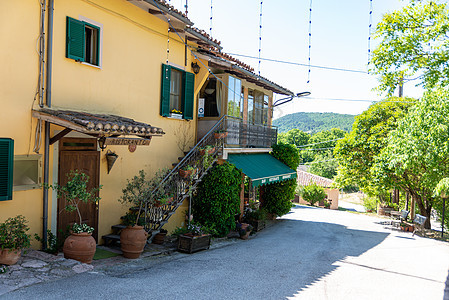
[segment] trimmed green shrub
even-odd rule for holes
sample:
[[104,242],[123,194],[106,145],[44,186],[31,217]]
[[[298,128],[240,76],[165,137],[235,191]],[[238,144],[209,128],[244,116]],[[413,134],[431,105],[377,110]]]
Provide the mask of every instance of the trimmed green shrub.
[[326,195],[326,194],[323,187],[319,186],[315,183],[309,185],[304,187],[302,194],[302,198],[313,206],[315,205],[315,203],[325,199]]
[[[281,216],[289,212],[292,206],[291,200],[295,198],[295,191],[297,184],[295,179],[291,179],[267,185],[263,187],[263,191],[261,199],[262,207],[269,213]],[[276,145],[273,145],[271,155],[278,159],[292,169],[296,170],[300,162],[299,150],[293,145],[280,143]]]
[[193,199],[192,206],[195,223],[196,222],[209,229],[208,232],[213,232],[215,236],[226,236],[230,230],[235,229],[235,215],[239,213],[240,209],[241,172],[232,165],[227,162],[222,165],[215,165],[203,179],[199,185],[196,194]]

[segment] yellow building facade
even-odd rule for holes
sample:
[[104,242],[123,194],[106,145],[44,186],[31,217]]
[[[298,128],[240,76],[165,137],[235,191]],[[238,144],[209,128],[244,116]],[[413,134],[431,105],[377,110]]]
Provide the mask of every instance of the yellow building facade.
[[[3,2],[0,16],[5,25],[0,29],[4,44],[0,49],[0,60],[2,64],[0,96],[2,104],[0,123],[0,146],[14,141],[13,162],[5,167],[13,168],[13,176],[0,177],[0,221],[21,214],[28,220],[31,234],[45,235],[46,228],[53,232],[64,231],[70,222],[60,215],[64,208],[52,190],[43,189],[41,184],[62,184],[70,170],[78,169],[90,175],[94,186],[101,185],[99,205],[89,209],[85,222],[94,227],[97,242],[102,243],[101,237],[110,233],[112,225],[120,223],[120,219],[129,209],[118,201],[128,180],[144,169],[150,179],[158,170],[169,168],[204,136],[220,119],[232,115],[225,123],[231,132],[220,153],[225,160],[228,153],[268,152],[272,142],[276,142],[277,131],[271,125],[273,93],[294,97],[292,92],[254,73],[250,67],[222,53],[220,44],[203,32],[193,27],[193,23],[182,13],[172,8],[165,1],[145,0],[52,0],[40,1],[25,0]],[[163,227],[170,232],[184,224],[188,201],[184,201]],[[12,179],[13,192],[1,190]],[[113,166],[108,161],[112,154],[116,159]],[[38,242],[34,242],[32,247],[39,248]],[[0,172],[3,167],[0,154]]]
[[[28,158],[39,165],[36,185],[29,187],[15,182],[12,200],[0,201],[0,221],[22,213],[28,220],[31,234],[43,232],[43,190],[39,185],[43,183],[45,126],[40,131],[35,128],[40,120],[32,116],[32,109],[39,111],[39,92],[37,83],[42,75],[43,79],[40,89],[43,95],[42,106],[46,109],[51,92],[51,109],[123,116],[162,129],[165,134],[152,138],[150,145],[140,145],[131,153],[126,145],[110,145],[102,152],[96,145],[94,151],[98,152],[98,181],[102,186],[98,208],[98,238],[110,232],[112,225],[117,223],[127,210],[118,200],[127,181],[142,169],[151,176],[159,169],[170,167],[182,153],[178,146],[179,133],[190,135],[190,147],[195,139],[196,114],[190,119],[177,119],[161,116],[161,72],[164,64],[191,74],[191,62],[195,60],[190,51],[186,51],[183,40],[174,32],[167,33],[170,25],[162,14],[158,17],[127,1],[119,0],[106,1],[92,0],[55,0],[53,14],[52,63],[51,70],[47,69],[47,54],[49,50],[48,38],[44,35],[44,72],[39,73],[39,40],[42,8],[37,1],[8,1],[2,4],[1,16],[4,23],[9,25],[1,30],[6,47],[1,47],[0,52],[3,68],[0,76],[3,83],[0,92],[3,106],[1,122],[0,137],[14,139],[15,175],[21,165],[19,161]],[[92,64],[67,57],[67,30],[68,18],[81,21],[97,30],[91,41],[99,48],[91,50],[93,58]],[[62,139],[50,145],[48,166],[49,184],[58,182],[61,145]],[[55,194],[50,189],[48,199],[48,228],[56,233],[59,208]],[[182,224],[184,209],[178,209],[177,213],[165,227],[170,231]],[[107,150],[115,152],[119,157],[108,175],[106,154]],[[96,138],[73,130],[63,137],[92,140]],[[195,89],[197,93],[207,74],[204,70],[195,77]],[[52,123],[50,127],[50,138],[64,130],[64,126],[59,126]],[[44,29],[48,35],[48,7],[43,15]],[[47,73],[51,73],[51,91],[46,90],[47,86]],[[39,154],[32,152],[36,145],[40,145]],[[196,105],[191,110],[196,111]]]

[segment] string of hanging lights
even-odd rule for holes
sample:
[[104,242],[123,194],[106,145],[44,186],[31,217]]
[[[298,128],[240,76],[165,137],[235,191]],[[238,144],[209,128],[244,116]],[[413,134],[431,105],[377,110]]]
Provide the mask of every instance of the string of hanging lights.
[[308,40],[308,66],[309,66],[308,70],[307,83],[310,83],[311,67],[311,50],[312,32],[312,8],[313,0],[310,0],[309,13],[309,21]]
[[[368,42],[368,61],[367,66],[369,67],[371,56],[371,41],[372,27],[372,23],[373,5],[373,0],[370,0],[370,4],[369,19],[369,25]],[[369,74],[369,70],[368,68],[368,72]]]
[[262,17],[263,1],[260,2],[260,7],[259,24],[259,42],[258,59],[259,57],[258,64],[258,75],[260,76],[261,58],[261,52],[262,34]]

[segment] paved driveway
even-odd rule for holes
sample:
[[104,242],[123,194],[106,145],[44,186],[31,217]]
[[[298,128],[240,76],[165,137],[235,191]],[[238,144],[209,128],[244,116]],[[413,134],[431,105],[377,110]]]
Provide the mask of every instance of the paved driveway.
[[110,299],[275,299],[297,298],[306,299],[443,299],[444,292],[449,266],[449,246],[444,243],[390,230],[377,223],[380,219],[339,211],[298,206],[273,226],[266,229],[247,241],[239,241],[220,248],[190,255],[184,254],[135,261],[132,265],[117,267],[98,273],[83,274],[53,282],[32,286],[4,295],[4,299]]

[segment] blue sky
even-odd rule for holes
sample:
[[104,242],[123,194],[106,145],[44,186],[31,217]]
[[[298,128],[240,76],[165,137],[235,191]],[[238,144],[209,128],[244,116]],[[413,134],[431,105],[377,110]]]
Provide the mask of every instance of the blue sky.
[[[261,61],[261,75],[295,92],[310,91],[309,99],[301,98],[279,107],[275,111],[275,117],[299,111],[359,114],[369,106],[369,102],[327,100],[322,99],[379,100],[383,98],[372,90],[377,84],[377,80],[374,76],[367,74],[327,70],[312,68],[308,84],[308,67]],[[312,22],[311,65],[366,71],[368,59],[368,41],[370,0],[312,0]],[[302,63],[308,63],[308,37],[310,0],[286,0],[282,1],[264,0],[262,14],[262,38],[261,57],[265,58]],[[259,26],[260,0],[212,0],[212,36],[222,42],[224,52],[232,54],[240,54],[257,57],[259,48]],[[209,33],[211,10],[211,0],[189,0],[188,5],[188,17],[194,22],[195,26]],[[372,0],[373,8],[373,31],[383,14],[400,8],[409,2],[405,0]],[[414,83],[409,83],[403,88],[406,96],[419,97],[422,91],[414,87]],[[258,60],[236,56],[235,57],[251,65],[258,73]],[[185,0],[171,0],[170,4],[184,11]],[[375,47],[376,41],[372,39],[371,48]]]

